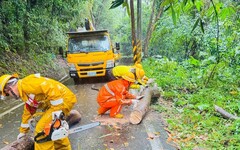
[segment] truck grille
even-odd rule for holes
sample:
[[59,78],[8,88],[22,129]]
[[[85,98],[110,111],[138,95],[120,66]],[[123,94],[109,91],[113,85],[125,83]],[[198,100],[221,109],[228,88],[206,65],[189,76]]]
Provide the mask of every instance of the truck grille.
[[78,66],[94,66],[103,65],[105,63],[103,62],[95,62],[93,63],[79,63]]
[[80,71],[90,71],[103,70],[103,67],[99,67],[97,68],[92,68],[80,69]]

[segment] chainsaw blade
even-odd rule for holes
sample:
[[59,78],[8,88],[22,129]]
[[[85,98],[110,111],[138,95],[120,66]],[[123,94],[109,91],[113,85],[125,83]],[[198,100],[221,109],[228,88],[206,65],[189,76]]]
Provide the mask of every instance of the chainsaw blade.
[[79,132],[92,128],[100,125],[100,122],[96,122],[92,123],[80,126],[69,130],[69,134],[71,134]]

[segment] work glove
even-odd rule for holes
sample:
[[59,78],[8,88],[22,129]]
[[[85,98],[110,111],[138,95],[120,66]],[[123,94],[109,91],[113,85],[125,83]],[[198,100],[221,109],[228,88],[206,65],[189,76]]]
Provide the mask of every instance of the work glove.
[[17,141],[18,140],[24,137],[25,136],[27,135],[24,133],[19,133],[17,137]]
[[132,100],[133,108],[136,108],[139,101],[140,100],[134,99]]

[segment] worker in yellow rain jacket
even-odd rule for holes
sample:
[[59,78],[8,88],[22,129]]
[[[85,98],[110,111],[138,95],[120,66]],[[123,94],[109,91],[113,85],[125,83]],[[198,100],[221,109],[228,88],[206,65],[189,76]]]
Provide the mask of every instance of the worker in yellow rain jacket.
[[[40,74],[33,74],[19,80],[17,75],[2,75],[0,78],[0,83],[1,97],[6,96],[11,96],[17,98],[15,99],[21,98],[25,102],[24,109],[22,117],[22,122],[20,128],[20,133],[17,138],[19,139],[26,135],[29,130],[29,126],[28,121],[37,110],[37,109],[41,109],[45,111],[41,118],[38,122],[35,129],[35,135],[43,131],[46,125],[52,122],[53,118],[53,115],[58,115],[62,112],[67,116],[70,112],[77,100],[75,95],[65,86],[59,82],[45,77],[41,77]],[[35,142],[34,147],[35,150],[45,150],[43,149],[52,150],[59,150],[63,149],[66,150],[70,150],[71,146],[68,137],[67,137],[54,141],[50,141],[52,140],[46,142],[40,143]]]
[[132,105],[130,104],[136,105],[138,102],[143,96],[136,96],[128,92],[129,86],[133,83],[135,82],[135,78],[133,74],[129,72],[125,75],[122,76],[122,79],[112,80],[114,81],[109,82],[103,86],[100,90],[98,94],[97,101],[99,105],[98,112],[99,115],[103,115],[106,111],[110,110],[110,117],[117,118],[123,118],[123,115],[121,114],[120,113],[121,110],[123,105]]
[[108,76],[110,79],[110,81],[122,78],[123,75],[125,75],[130,72],[134,74],[136,79],[136,80],[135,84],[132,84],[130,88],[132,88],[139,89],[141,85],[145,86],[148,80],[148,79],[145,75],[145,73],[143,69],[142,70],[142,65],[140,64],[136,64],[133,66],[129,66],[121,65],[117,66],[112,69],[108,71]]

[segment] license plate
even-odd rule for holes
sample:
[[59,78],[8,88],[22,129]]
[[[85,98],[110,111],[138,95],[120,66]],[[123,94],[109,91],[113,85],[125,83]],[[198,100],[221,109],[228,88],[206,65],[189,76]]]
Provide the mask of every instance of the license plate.
[[96,72],[88,72],[87,75],[90,76],[96,76]]

